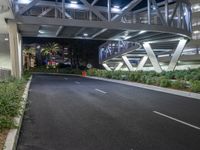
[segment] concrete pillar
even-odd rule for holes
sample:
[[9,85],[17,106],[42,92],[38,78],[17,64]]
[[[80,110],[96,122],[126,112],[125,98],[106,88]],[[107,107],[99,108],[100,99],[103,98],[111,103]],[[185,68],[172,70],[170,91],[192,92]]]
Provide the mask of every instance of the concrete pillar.
[[185,39],[181,39],[178,44],[177,48],[175,50],[171,60],[168,67],[168,71],[174,71],[175,68],[179,59],[179,57],[180,57],[187,42],[187,40]]
[[115,69],[115,71],[117,71],[121,69],[124,63],[122,62],[118,63],[118,64]]
[[112,71],[112,69],[105,63],[102,64],[104,68],[108,71]]
[[148,60],[148,56],[143,56],[140,61],[137,67],[137,70],[143,70],[143,68],[147,60]]
[[22,57],[21,42],[21,36],[18,32],[17,28],[17,24],[13,22],[8,22],[9,39],[10,49],[11,68],[11,74],[12,76],[17,78],[21,78],[22,72],[22,59],[21,55]]
[[132,65],[128,59],[127,56],[122,56],[122,58],[127,67],[129,71],[135,71],[136,70]]
[[155,54],[153,50],[148,42],[144,42],[143,45],[144,48],[147,54],[147,55],[149,58],[156,72],[160,72],[158,73],[162,72],[162,69]]

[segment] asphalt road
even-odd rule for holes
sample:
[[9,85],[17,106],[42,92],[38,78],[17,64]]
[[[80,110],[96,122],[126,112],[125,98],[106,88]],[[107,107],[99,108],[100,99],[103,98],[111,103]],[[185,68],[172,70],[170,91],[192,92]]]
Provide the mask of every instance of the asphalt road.
[[17,150],[200,150],[200,100],[193,99],[149,90],[120,84],[103,81],[71,76],[60,76],[38,75],[34,75],[30,89],[28,103],[18,143]]

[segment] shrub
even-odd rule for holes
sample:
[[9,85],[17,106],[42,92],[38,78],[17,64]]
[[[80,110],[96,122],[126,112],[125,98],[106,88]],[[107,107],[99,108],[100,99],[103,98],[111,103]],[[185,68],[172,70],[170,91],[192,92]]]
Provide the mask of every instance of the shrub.
[[191,90],[194,92],[200,92],[200,81],[194,81],[190,83],[191,85]]
[[19,80],[10,79],[2,82],[0,82],[0,129],[1,131],[6,128],[9,128],[7,129],[14,127],[14,124],[13,117],[20,115],[21,103],[20,105],[22,98],[22,94],[24,89],[25,79]]
[[168,79],[161,79],[160,82],[160,86],[163,87],[171,87],[171,81]]
[[187,89],[186,82],[178,80],[177,80],[173,82],[172,83],[172,88],[179,89],[186,89],[186,87]]

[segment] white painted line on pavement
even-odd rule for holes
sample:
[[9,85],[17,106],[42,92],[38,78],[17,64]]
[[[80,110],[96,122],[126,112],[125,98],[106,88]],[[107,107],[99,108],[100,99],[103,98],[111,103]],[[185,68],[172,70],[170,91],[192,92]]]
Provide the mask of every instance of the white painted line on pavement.
[[80,84],[80,82],[76,81],[75,82],[76,84]]
[[172,117],[156,111],[152,111],[155,113],[159,115],[167,118],[175,121],[188,126],[198,130],[200,130],[200,127],[196,126],[186,122],[180,120]]
[[64,78],[64,80],[68,80],[68,78]]
[[99,89],[95,89],[95,90],[104,94],[108,93]]

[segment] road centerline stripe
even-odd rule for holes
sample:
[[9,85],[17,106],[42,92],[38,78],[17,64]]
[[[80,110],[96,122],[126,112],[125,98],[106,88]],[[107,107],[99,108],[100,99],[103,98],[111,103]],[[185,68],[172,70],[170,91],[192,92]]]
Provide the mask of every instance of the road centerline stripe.
[[76,84],[80,84],[80,82],[76,81],[75,82]]
[[199,130],[200,130],[200,127],[193,125],[189,123],[183,121],[170,116],[164,114],[156,111],[154,111],[152,112],[156,114],[167,118],[180,123],[193,128]]
[[95,89],[95,90],[104,94],[108,93],[104,91],[99,89]]

